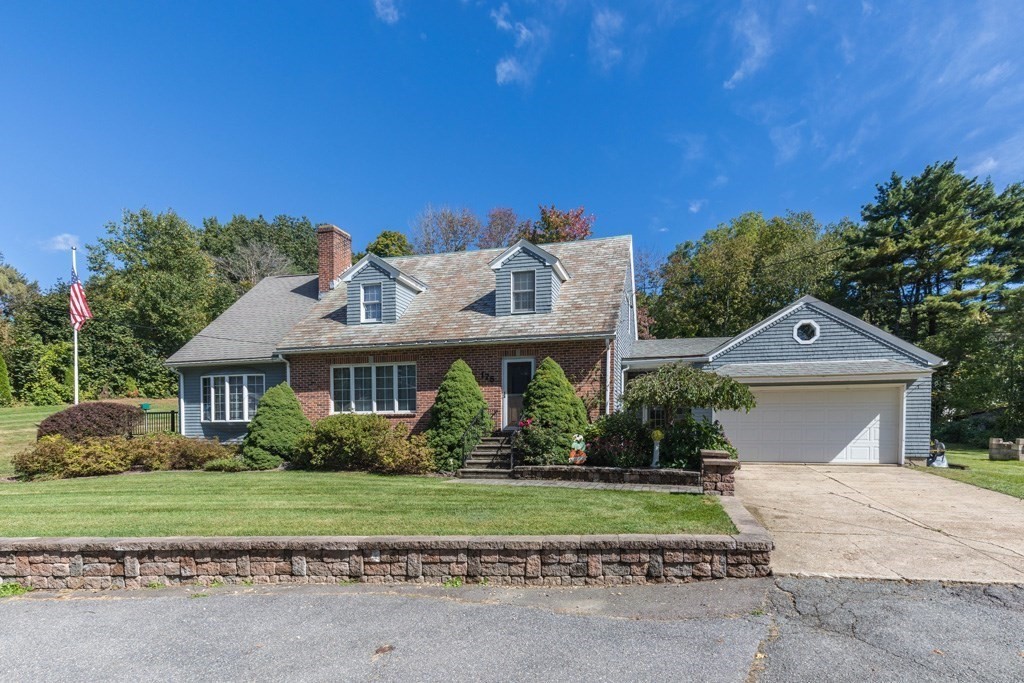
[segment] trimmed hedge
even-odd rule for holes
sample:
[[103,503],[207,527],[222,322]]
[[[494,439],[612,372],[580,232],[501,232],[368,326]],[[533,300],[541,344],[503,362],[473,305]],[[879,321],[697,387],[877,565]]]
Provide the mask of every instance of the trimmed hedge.
[[101,437],[125,436],[131,433],[133,427],[143,419],[144,411],[136,406],[112,402],[88,402],[73,406],[44,418],[38,427],[37,438],[58,435],[73,441],[79,441],[87,438]]
[[116,474],[136,468],[148,471],[175,469],[201,469],[207,462],[231,456],[233,450],[214,441],[206,441],[170,434],[158,434],[132,438],[120,436],[88,438],[75,442],[58,435],[44,436],[32,447],[13,456],[13,465],[18,475],[25,478],[67,478]]
[[302,440],[293,462],[296,467],[317,470],[354,470],[390,474],[419,474],[434,470],[434,458],[424,435],[409,436],[408,428],[403,424],[393,425],[381,415],[337,414],[318,421]]
[[450,367],[440,385],[431,411],[429,428],[426,434],[428,443],[434,454],[437,470],[450,472],[460,468],[463,451],[463,436],[480,410],[484,409],[484,417],[480,424],[471,431],[467,438],[466,447],[471,450],[479,443],[481,437],[492,432],[494,428],[493,421],[487,410],[487,405],[482,392],[469,366],[459,358]]
[[277,468],[284,461],[292,459],[301,440],[310,427],[310,423],[303,413],[298,399],[289,385],[282,383],[269,388],[260,399],[256,414],[249,423],[248,431],[242,446],[242,456],[247,466],[253,469],[261,470]]
[[523,401],[524,429],[517,442],[517,447],[523,454],[524,464],[557,464],[566,463],[574,434],[585,434],[588,424],[587,412],[583,402],[556,361],[548,357],[541,362],[526,390]]

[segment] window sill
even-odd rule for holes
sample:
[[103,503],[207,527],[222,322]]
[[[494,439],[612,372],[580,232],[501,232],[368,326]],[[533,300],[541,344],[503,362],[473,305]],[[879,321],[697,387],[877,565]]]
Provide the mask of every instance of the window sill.
[[376,412],[366,411],[331,411],[329,415],[379,415],[387,417],[415,417],[417,413],[413,411],[380,411]]
[[232,420],[225,419],[223,420],[201,420],[200,424],[210,425],[231,424],[246,424],[251,421],[242,419]]

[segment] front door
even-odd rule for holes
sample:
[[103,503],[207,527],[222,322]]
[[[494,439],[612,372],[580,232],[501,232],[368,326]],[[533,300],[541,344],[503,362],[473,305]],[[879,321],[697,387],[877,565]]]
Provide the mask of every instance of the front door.
[[503,382],[503,429],[515,429],[522,418],[523,398],[526,388],[533,376],[534,370],[534,359],[506,359],[504,363]]

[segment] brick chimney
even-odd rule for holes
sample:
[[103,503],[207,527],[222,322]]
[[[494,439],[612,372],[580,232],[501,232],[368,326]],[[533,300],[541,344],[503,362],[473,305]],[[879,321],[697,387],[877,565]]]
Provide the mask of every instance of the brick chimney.
[[319,292],[321,296],[331,290],[333,282],[352,265],[351,237],[335,225],[327,224],[317,226],[318,260]]

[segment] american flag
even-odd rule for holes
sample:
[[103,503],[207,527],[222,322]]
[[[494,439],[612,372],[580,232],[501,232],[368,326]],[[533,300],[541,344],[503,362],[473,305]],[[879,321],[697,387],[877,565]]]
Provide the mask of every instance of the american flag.
[[84,288],[78,276],[75,268],[73,266],[70,293],[70,318],[73,329],[79,332],[87,319],[94,318],[88,304],[85,293]]

